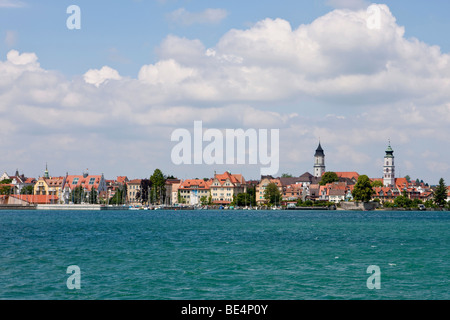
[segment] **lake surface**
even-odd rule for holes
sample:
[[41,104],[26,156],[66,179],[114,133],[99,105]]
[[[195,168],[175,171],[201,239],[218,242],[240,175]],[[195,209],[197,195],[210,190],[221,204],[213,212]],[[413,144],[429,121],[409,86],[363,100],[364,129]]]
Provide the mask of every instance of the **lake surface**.
[[[450,212],[357,212],[335,211],[215,211],[199,210],[195,211],[0,211],[0,299],[67,299],[224,300],[401,299],[450,300]],[[77,265],[81,271],[81,289],[69,290],[67,267]],[[380,268],[380,289],[369,289],[367,268],[374,265]]]

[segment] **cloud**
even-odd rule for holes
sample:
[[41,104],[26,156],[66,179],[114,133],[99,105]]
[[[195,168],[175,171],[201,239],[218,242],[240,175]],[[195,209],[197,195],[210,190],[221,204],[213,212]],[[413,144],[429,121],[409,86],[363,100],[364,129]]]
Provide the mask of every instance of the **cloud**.
[[96,69],[92,69],[85,73],[84,75],[84,79],[87,83],[92,84],[98,87],[102,84],[109,80],[119,80],[122,78],[121,77],[117,71],[107,66],[103,66],[100,70]]
[[181,25],[188,26],[195,24],[218,24],[228,16],[228,12],[224,9],[216,9],[208,8],[201,12],[190,12],[183,8],[180,8],[167,15],[169,20],[173,22]]
[[[436,179],[439,174],[435,168],[448,173],[448,166],[443,165],[449,157],[448,151],[441,147],[449,136],[450,56],[439,49],[415,39],[405,38],[405,32],[386,5],[378,5],[381,20],[380,29],[374,30],[367,27],[367,11],[335,10],[307,24],[294,27],[285,19],[263,19],[247,29],[233,29],[226,32],[216,44],[208,48],[199,40],[168,35],[157,48],[157,61],[141,66],[136,78],[121,77],[117,70],[105,66],[100,69],[90,69],[81,76],[68,79],[57,72],[41,68],[36,53],[21,53],[12,49],[0,63],[0,143],[3,148],[19,151],[4,156],[4,163],[16,169],[19,154],[33,153],[36,159],[52,157],[62,173],[72,169],[94,168],[92,163],[101,163],[100,172],[120,175],[118,168],[126,168],[138,177],[140,172],[150,172],[159,166],[166,173],[207,176],[216,169],[207,167],[181,168],[170,165],[170,133],[177,128],[192,128],[194,120],[202,120],[205,128],[280,128],[281,168],[298,168],[297,174],[312,170],[311,160],[320,136],[327,155],[327,168],[336,171],[352,170],[378,178],[383,173],[376,160],[383,158],[387,142],[390,137],[400,163],[406,163],[409,176]],[[436,150],[436,158],[443,159],[433,163],[426,157],[405,157],[401,150],[412,148],[419,154],[422,150]],[[259,168],[250,167],[245,170],[250,178],[259,175]]]

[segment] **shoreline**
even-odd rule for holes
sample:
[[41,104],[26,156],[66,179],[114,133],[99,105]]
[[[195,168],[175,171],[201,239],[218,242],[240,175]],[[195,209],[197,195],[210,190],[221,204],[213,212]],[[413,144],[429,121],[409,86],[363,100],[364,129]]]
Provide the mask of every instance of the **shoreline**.
[[227,209],[213,206],[205,208],[201,207],[185,206],[187,207],[162,207],[148,208],[140,207],[118,206],[109,206],[96,204],[58,205],[41,205],[0,205],[0,211],[12,210],[19,211],[29,210],[46,211],[55,211],[57,210],[66,211],[145,211],[161,210],[168,211],[196,211],[205,210],[244,211],[355,211],[368,212],[391,211],[450,211],[446,209],[432,208],[421,209],[415,208],[378,208],[370,210],[357,206],[350,208],[334,207],[336,208],[322,207],[307,207],[285,208],[272,209],[268,208],[239,208]]

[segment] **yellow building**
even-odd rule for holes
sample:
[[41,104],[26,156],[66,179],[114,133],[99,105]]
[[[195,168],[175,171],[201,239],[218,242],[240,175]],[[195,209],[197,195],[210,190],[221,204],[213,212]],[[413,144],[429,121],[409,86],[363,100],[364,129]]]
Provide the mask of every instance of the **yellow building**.
[[141,187],[141,179],[136,179],[126,182],[127,186],[127,202],[131,205],[139,205],[141,204],[139,198],[135,197],[140,193]]
[[58,199],[57,203],[62,203],[63,199],[62,194],[62,188],[64,184],[65,178],[66,177],[40,177],[34,186],[34,195],[49,195],[56,196]]
[[274,183],[278,188],[281,194],[283,194],[283,191],[281,182],[279,178],[274,178],[270,176],[264,176],[256,187],[256,201],[257,205],[264,205],[268,203],[268,200],[265,199],[265,190],[267,186],[271,183]]

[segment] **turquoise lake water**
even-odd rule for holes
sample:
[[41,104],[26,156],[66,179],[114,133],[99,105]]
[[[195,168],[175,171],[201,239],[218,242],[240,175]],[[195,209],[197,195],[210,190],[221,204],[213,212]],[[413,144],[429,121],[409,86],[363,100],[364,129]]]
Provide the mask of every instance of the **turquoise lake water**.
[[[0,211],[0,299],[61,299],[216,300],[406,299],[450,300],[450,212],[356,212],[334,211],[200,211]],[[67,267],[77,265],[81,271],[81,289],[69,290],[67,286]],[[367,268],[373,265],[380,267],[380,290],[367,288]]]

